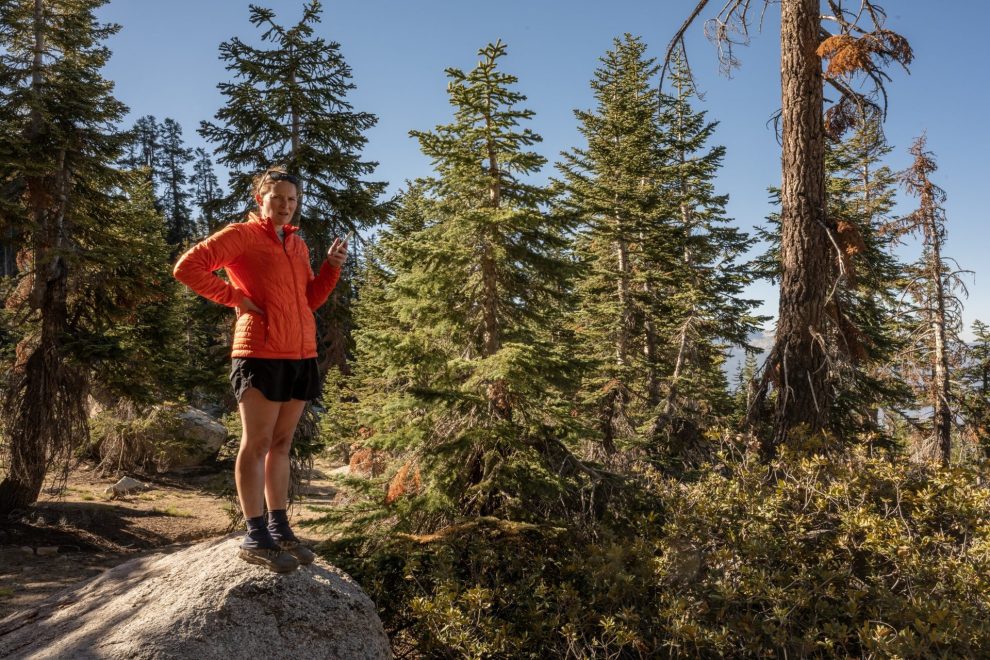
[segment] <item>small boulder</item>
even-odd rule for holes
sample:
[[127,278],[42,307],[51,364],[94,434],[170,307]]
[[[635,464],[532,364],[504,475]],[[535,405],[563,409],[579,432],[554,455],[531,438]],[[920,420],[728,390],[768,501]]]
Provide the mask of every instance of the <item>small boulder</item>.
[[124,476],[119,481],[105,489],[104,493],[116,497],[126,495],[146,488],[145,484],[133,478]]
[[322,560],[282,576],[240,560],[236,555],[240,534],[198,544],[174,553],[153,555],[126,562],[79,586],[58,594],[38,606],[0,620],[0,657],[107,659],[150,659],[185,658],[228,660],[232,658],[357,659],[391,658],[390,646],[372,601],[350,577]]
[[204,411],[191,407],[187,407],[176,415],[181,441],[178,445],[182,450],[167,457],[167,464],[172,468],[193,467],[199,465],[215,457],[227,439],[227,429],[223,424]]

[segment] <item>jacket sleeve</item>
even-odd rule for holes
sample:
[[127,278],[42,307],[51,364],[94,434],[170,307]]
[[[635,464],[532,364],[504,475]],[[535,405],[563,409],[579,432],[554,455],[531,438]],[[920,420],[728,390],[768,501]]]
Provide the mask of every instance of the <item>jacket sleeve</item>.
[[[327,299],[334,289],[339,278],[341,269],[332,265],[325,259],[322,264],[319,273],[315,277],[310,267],[306,293],[309,306],[312,310],[316,310],[325,303]],[[307,247],[307,264],[309,264],[308,251]]]
[[181,256],[174,267],[173,274],[176,278],[197,293],[215,302],[231,307],[239,307],[246,296],[244,292],[213,273],[233,262],[243,251],[244,240],[237,225],[229,225],[223,229],[194,246]]

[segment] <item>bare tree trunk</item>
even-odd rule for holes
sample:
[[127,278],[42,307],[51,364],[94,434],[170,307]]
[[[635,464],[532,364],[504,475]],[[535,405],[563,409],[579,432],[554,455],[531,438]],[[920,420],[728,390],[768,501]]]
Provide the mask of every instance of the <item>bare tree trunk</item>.
[[934,306],[932,318],[932,328],[934,348],[933,355],[933,416],[936,445],[939,458],[943,465],[948,465],[951,451],[951,425],[952,417],[949,402],[950,392],[949,369],[946,334],[946,308],[941,256],[941,236],[937,226],[930,227],[932,242],[930,272],[931,284],[934,295]]
[[834,268],[825,207],[823,100],[821,62],[816,52],[820,37],[819,0],[781,0],[782,22],[781,26],[783,154],[781,202],[781,273],[779,310],[774,347],[771,356],[772,376],[777,387],[773,438],[763,449],[770,454],[799,427],[813,433],[827,426],[831,402],[825,332],[827,294]]

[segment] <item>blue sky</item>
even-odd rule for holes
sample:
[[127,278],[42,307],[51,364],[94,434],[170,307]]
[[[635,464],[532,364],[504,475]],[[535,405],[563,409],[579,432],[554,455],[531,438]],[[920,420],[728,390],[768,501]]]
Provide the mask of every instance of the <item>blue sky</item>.
[[[644,38],[653,56],[661,57],[671,36],[695,4],[694,0],[503,0],[493,3],[470,0],[326,0],[320,34],[340,43],[357,87],[351,98],[356,108],[379,115],[379,124],[368,133],[367,158],[380,162],[376,179],[390,181],[392,191],[430,170],[407,131],[427,129],[450,120],[444,69],[451,66],[469,70],[477,61],[477,49],[500,38],[509,46],[503,69],[519,77],[519,86],[536,115],[530,127],[545,138],[537,149],[553,163],[561,151],[581,144],[572,109],[593,107],[588,83],[600,57],[625,31]],[[990,21],[990,3],[888,0],[889,27],[907,36],[917,56],[909,74],[892,69],[886,132],[895,150],[888,162],[896,170],[908,165],[907,147],[924,130],[941,166],[934,180],[946,189],[949,238],[945,253],[975,274],[967,277],[966,326],[977,318],[990,322],[990,272],[983,196],[990,181],[986,153],[990,145],[990,122],[985,121],[990,99],[983,67],[985,27]],[[108,44],[114,53],[104,75],[116,83],[115,95],[132,109],[128,122],[146,114],[176,119],[183,127],[188,145],[208,147],[195,132],[201,120],[210,119],[223,103],[215,85],[230,78],[218,58],[218,44],[236,35],[252,43],[259,33],[248,22],[248,4],[231,0],[154,2],[150,0],[115,0],[100,10],[100,18],[123,25]],[[754,28],[751,45],[737,52],[743,64],[729,79],[719,74],[715,49],[703,36],[701,21],[688,32],[689,57],[705,99],[698,106],[720,123],[714,140],[728,148],[718,190],[730,194],[729,214],[748,231],[769,213],[766,188],[779,182],[779,147],[768,121],[779,105],[778,6],[769,7],[761,33]],[[301,15],[302,0],[259,0],[258,4],[274,9],[283,25],[295,23]],[[754,286],[750,295],[766,301],[763,313],[776,313],[775,289],[763,284]],[[902,196],[901,209],[907,211],[912,201]]]

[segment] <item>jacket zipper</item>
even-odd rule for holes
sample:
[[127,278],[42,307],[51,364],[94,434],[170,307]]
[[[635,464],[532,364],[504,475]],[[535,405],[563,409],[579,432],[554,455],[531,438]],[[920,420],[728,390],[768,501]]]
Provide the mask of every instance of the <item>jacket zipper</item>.
[[[292,295],[296,310],[297,326],[299,330],[299,359],[302,359],[304,352],[304,340],[301,321],[302,317],[299,311],[298,291],[297,282],[292,262],[292,259],[287,250],[287,243],[282,242],[283,251],[287,258],[293,283],[293,288]],[[286,242],[290,236],[285,236]]]

